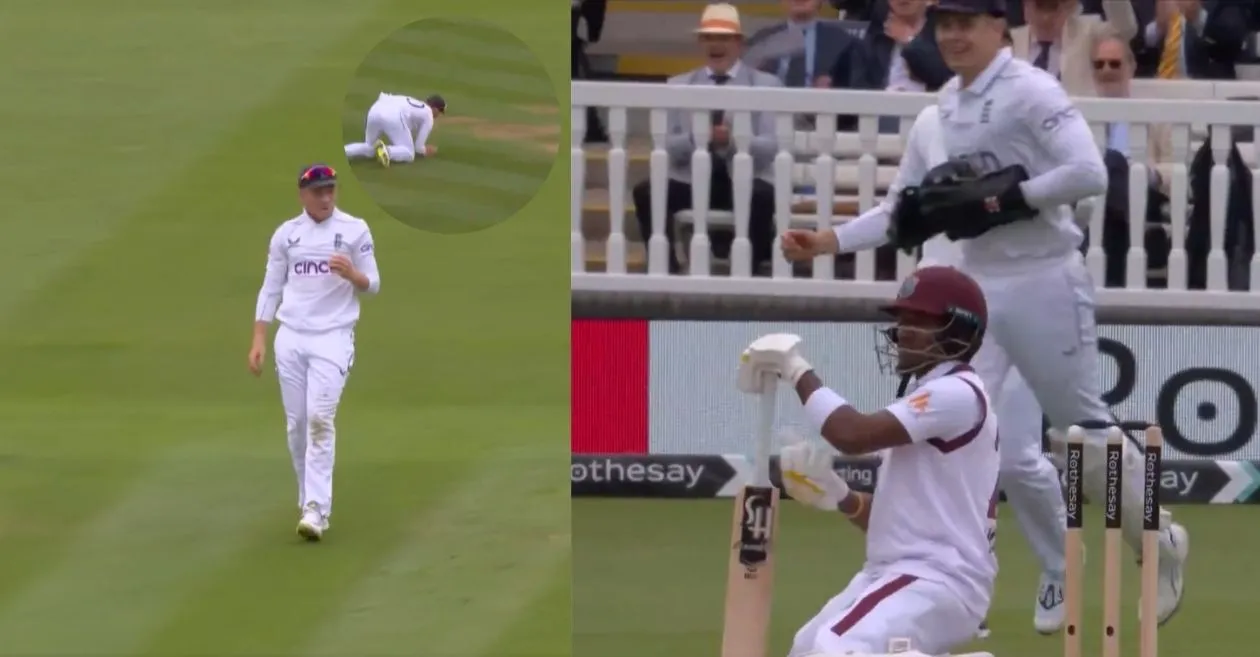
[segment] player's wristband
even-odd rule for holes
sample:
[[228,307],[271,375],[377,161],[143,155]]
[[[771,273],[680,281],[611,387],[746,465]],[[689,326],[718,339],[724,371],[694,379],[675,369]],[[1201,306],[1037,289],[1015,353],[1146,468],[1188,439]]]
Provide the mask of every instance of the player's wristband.
[[813,392],[805,404],[805,414],[817,432],[821,433],[822,427],[827,418],[837,409],[850,403],[828,387],[821,387]]

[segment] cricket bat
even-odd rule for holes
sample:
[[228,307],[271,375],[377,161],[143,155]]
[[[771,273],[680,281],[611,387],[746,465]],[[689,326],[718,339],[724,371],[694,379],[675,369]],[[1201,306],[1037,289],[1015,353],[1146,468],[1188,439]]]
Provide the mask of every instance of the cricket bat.
[[774,570],[774,540],[776,536],[780,495],[778,488],[769,481],[769,457],[771,434],[774,419],[777,382],[770,376],[763,381],[756,438],[757,448],[751,480],[740,490],[735,499],[730,541],[730,548],[721,657],[767,657]]

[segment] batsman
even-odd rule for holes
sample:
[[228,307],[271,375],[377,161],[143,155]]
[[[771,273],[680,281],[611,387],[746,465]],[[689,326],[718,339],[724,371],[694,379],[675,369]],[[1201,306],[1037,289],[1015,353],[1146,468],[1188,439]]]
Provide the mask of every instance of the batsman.
[[[940,0],[936,9],[935,33],[945,61],[956,74],[941,90],[938,99],[940,161],[930,161],[922,154],[934,149],[906,148],[895,182],[883,202],[849,223],[824,231],[787,231],[780,242],[786,259],[805,262],[819,255],[853,252],[891,244],[910,253],[940,234],[959,244],[962,256],[959,266],[980,285],[989,307],[989,326],[982,347],[972,363],[989,391],[1001,391],[1016,371],[1027,382],[1053,426],[1060,429],[1083,422],[1104,423],[1115,421],[1102,399],[1093,285],[1079,250],[1084,235],[1073,219],[1071,205],[1106,192],[1107,173],[1088,124],[1054,77],[1014,57],[1002,41],[1005,24],[1002,0]],[[1052,550],[1055,558],[1044,564],[1043,589],[1062,591],[1063,545],[1062,497],[1051,468],[1030,472],[1041,492],[1021,513],[1044,530],[1025,534],[1058,537],[1036,551]],[[1159,623],[1167,621],[1180,605],[1189,541],[1187,530],[1161,509],[1158,603]],[[1124,458],[1123,535],[1136,555],[1141,553],[1143,461],[1137,445],[1129,445]],[[1083,474],[1087,497],[1103,499],[1105,430],[1090,433]],[[1035,625],[1040,632],[1057,631],[1063,624],[1062,595],[1039,596]],[[1039,436],[1014,436],[1031,443],[1002,451],[1004,481],[1012,454],[1040,454]]]

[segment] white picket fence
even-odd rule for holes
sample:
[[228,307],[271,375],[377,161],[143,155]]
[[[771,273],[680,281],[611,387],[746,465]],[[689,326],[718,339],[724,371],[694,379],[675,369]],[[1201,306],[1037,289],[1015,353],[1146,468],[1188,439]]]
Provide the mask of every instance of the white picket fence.
[[[790,265],[778,255],[777,240],[771,276],[754,276],[748,227],[753,164],[749,149],[753,134],[753,112],[774,114],[778,151],[773,164],[777,231],[793,226],[828,227],[845,218],[833,216],[837,178],[856,177],[858,211],[872,208],[888,173],[878,163],[900,153],[908,127],[921,109],[935,100],[935,95],[865,91],[693,86],[630,83],[574,82],[572,86],[571,199],[571,269],[573,290],[593,291],[812,297],[884,298],[895,292],[895,282],[875,280],[874,253],[857,253],[855,279],[835,281],[832,257],[818,258],[811,279],[793,277]],[[1106,123],[1130,124],[1130,247],[1126,259],[1126,288],[1099,290],[1100,304],[1137,309],[1146,307],[1243,310],[1260,309],[1260,256],[1253,256],[1249,270],[1250,292],[1228,290],[1225,234],[1227,199],[1230,181],[1227,166],[1232,126],[1260,126],[1260,103],[1217,100],[1079,98],[1078,107],[1094,129],[1099,147],[1103,148]],[[735,198],[733,213],[709,210],[707,184],[696,185],[693,208],[676,219],[693,227],[685,274],[669,275],[663,212],[667,173],[667,111],[673,109],[689,111],[697,147],[690,160],[696,179],[707,182],[713,161],[705,145],[711,132],[710,111],[723,110],[731,117],[732,139],[738,150],[731,165]],[[607,160],[609,189],[605,271],[586,271],[587,244],[582,232],[587,151],[582,144],[586,106],[607,108],[610,145]],[[628,169],[627,143],[631,111],[649,113],[653,232],[647,243],[647,273],[631,273],[627,267],[628,242],[623,229],[627,208]],[[1169,232],[1171,240],[1166,289],[1147,289],[1147,257],[1143,245],[1147,224],[1147,130],[1154,123],[1171,126],[1172,156],[1158,167],[1169,184]],[[1188,290],[1185,242],[1190,205],[1188,170],[1195,140],[1208,138],[1216,162],[1211,171],[1210,248],[1207,258],[1207,290]],[[1102,247],[1103,203],[1097,198],[1085,208],[1091,240],[1085,259],[1096,280],[1103,280],[1105,258]],[[722,225],[735,228],[728,275],[712,275],[708,229]],[[817,195],[817,212],[793,216],[794,189],[804,172]],[[857,133],[836,133],[836,114],[860,116]],[[901,135],[879,135],[880,116],[901,117]],[[795,130],[794,115],[816,115],[816,129],[808,134]],[[916,262],[902,253],[897,259],[897,278],[909,274]],[[1253,144],[1239,145],[1249,166],[1257,166]],[[1260,200],[1260,170],[1253,169],[1252,196]],[[1252,208],[1252,231],[1260,235],[1260,206]],[[813,157],[812,167],[798,167],[797,160],[803,153]]]

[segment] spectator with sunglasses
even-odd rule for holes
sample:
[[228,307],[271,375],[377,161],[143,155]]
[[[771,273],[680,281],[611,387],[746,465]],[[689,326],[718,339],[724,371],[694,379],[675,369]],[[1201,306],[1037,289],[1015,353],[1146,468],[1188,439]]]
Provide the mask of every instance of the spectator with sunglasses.
[[1101,4],[1105,17],[1085,13],[1081,0],[1024,0],[1022,5],[1027,24],[1012,29],[1013,52],[1015,57],[1029,62],[1056,77],[1070,96],[1092,96],[1095,92],[1091,70],[1091,44],[1094,36],[1109,24],[1126,39],[1132,38],[1139,32],[1131,0],[1103,0]]
[[[1132,158],[1131,129],[1128,123],[1111,123],[1106,126],[1106,148],[1103,158],[1108,170],[1108,189],[1105,198],[1104,224],[1102,245],[1106,258],[1104,282],[1107,287],[1123,287],[1126,283],[1126,256],[1130,245],[1129,166]],[[1099,96],[1110,98],[1128,98],[1136,67],[1135,58],[1127,39],[1113,29],[1106,29],[1096,35],[1092,47],[1093,82]],[[1162,210],[1168,199],[1167,184],[1158,173],[1158,164],[1171,158],[1171,128],[1165,124],[1147,125],[1145,162],[1148,173],[1146,216],[1141,219],[1149,226],[1166,222]],[[1167,233],[1160,228],[1146,232],[1143,246],[1151,257],[1151,265],[1157,267],[1166,262],[1169,247]]]
[[365,221],[336,208],[337,172],[327,165],[317,164],[304,169],[297,180],[303,212],[280,225],[270,240],[264,280],[258,298],[248,365],[253,375],[260,376],[265,359],[268,328],[274,319],[280,323],[274,339],[275,363],[286,420],[288,444],[297,481],[300,517],[296,532],[308,540],[317,542],[327,530],[331,509],[336,434],[334,420],[348,375],[354,363],[354,328],[359,318],[361,296],[378,293],[380,282],[371,233]]
[[437,147],[426,143],[438,117],[444,115],[447,106],[445,100],[439,95],[431,95],[424,102],[412,97],[382,92],[369,110],[366,119],[365,138],[363,142],[347,144],[345,148],[346,159],[369,159],[375,157],[385,168],[396,162],[405,163],[436,154]]

